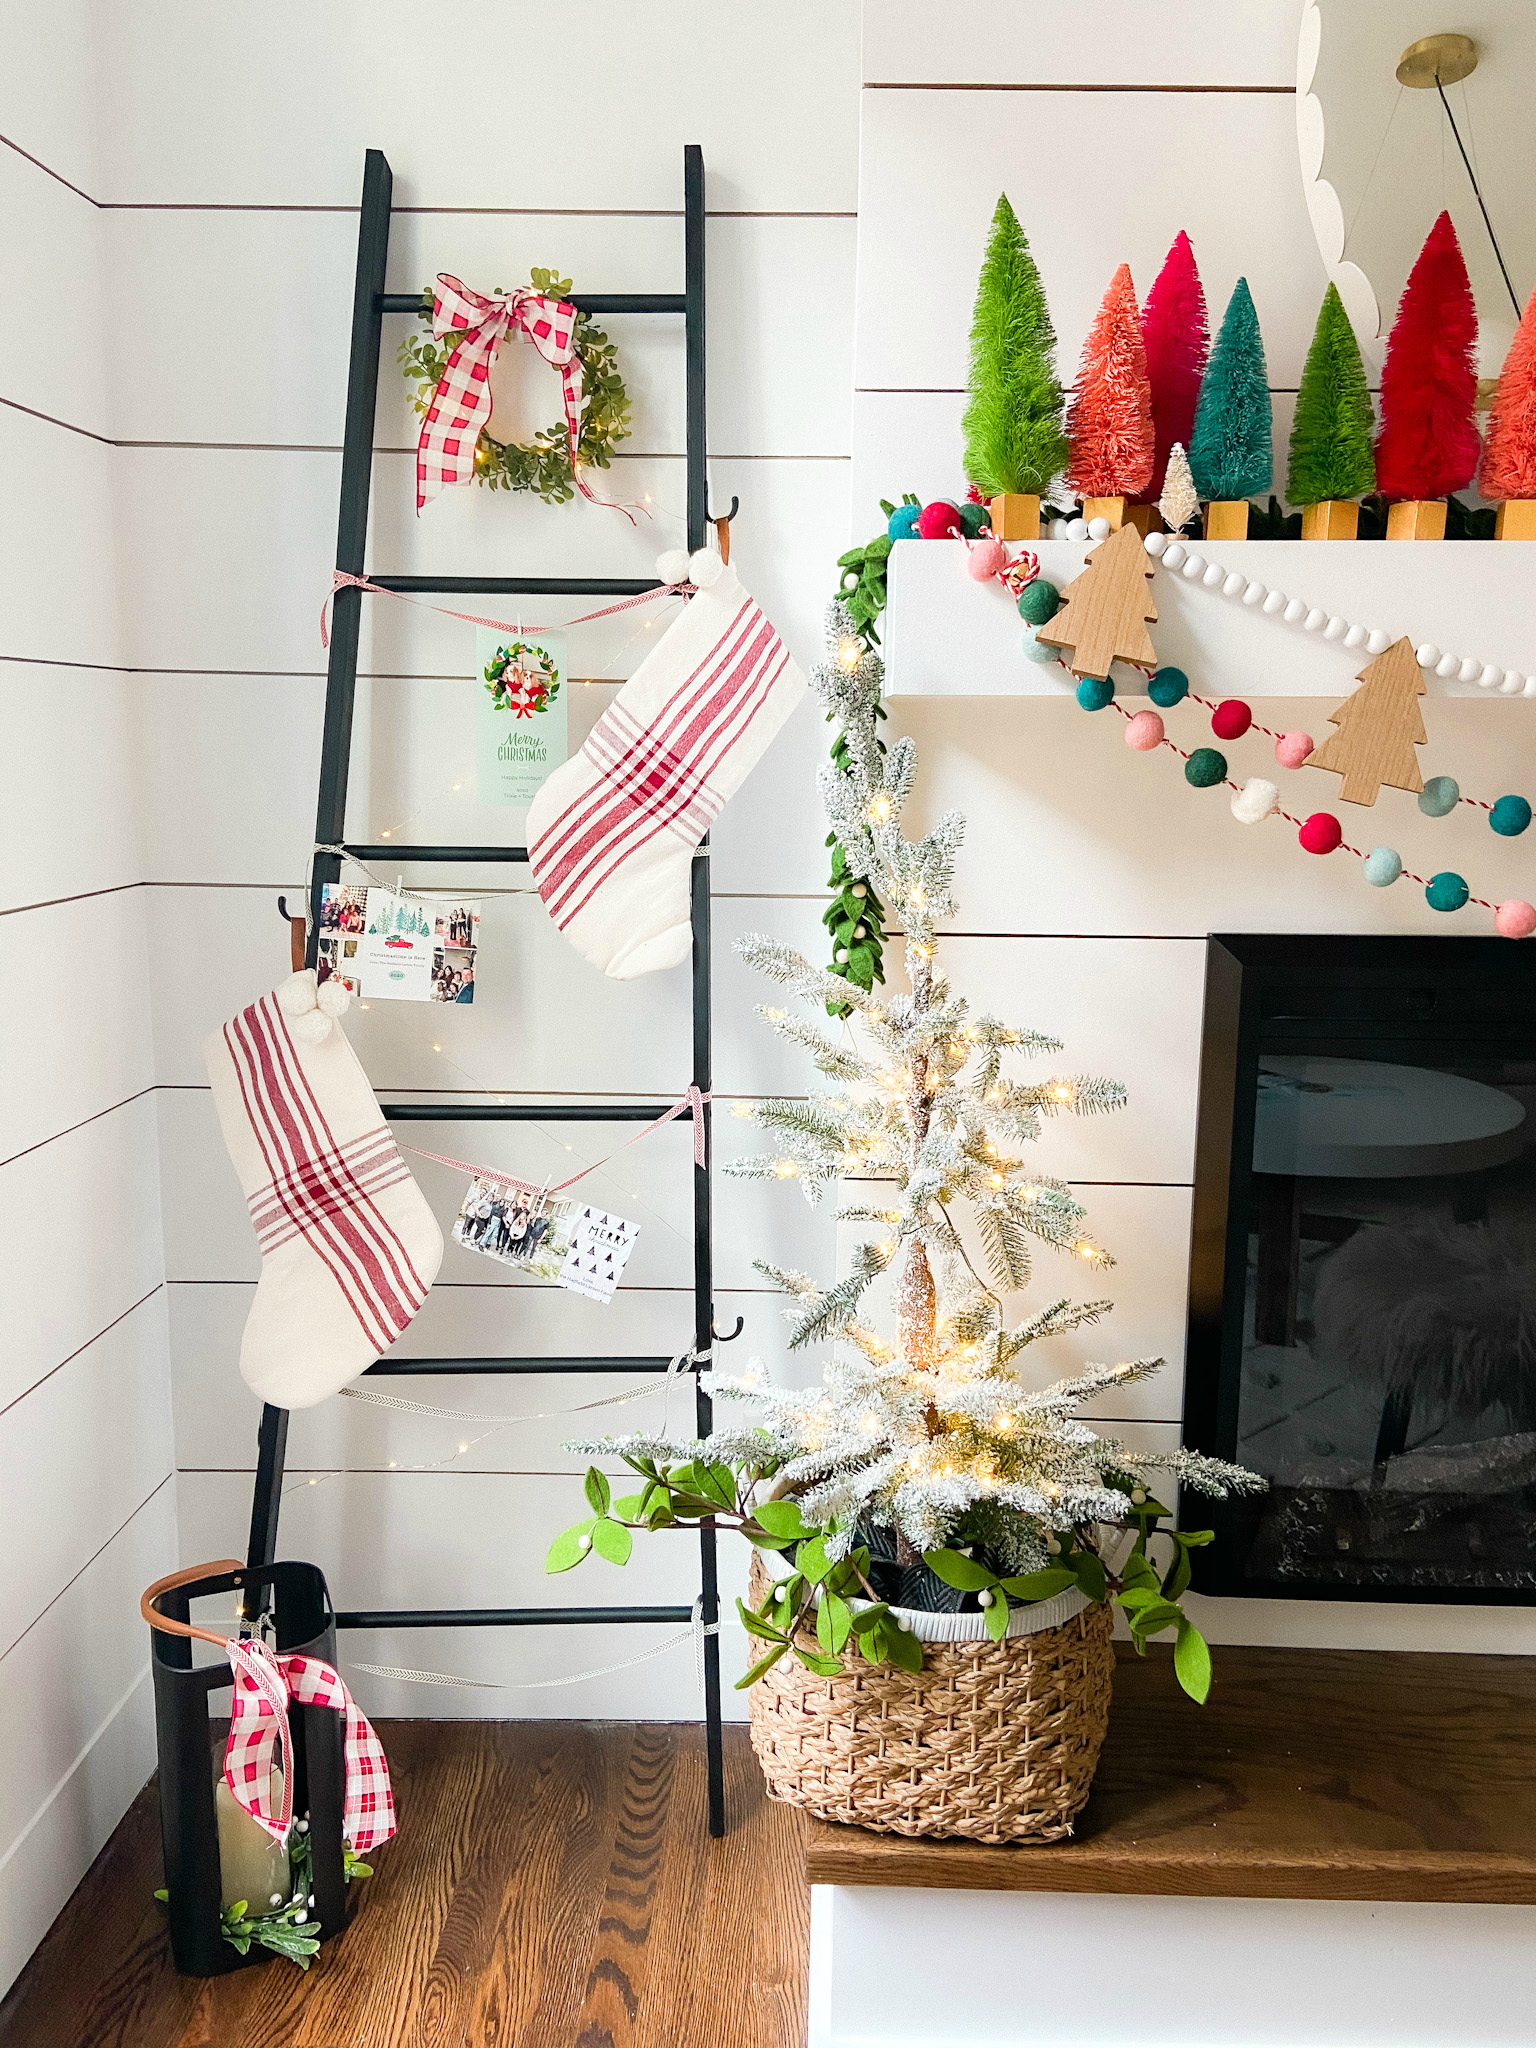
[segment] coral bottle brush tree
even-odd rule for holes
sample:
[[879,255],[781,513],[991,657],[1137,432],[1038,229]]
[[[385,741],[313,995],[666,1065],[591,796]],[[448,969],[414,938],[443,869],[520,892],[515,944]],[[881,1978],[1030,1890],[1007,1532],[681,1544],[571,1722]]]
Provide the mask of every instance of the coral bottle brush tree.
[[1498,380],[1484,446],[1479,482],[1481,493],[1490,500],[1508,502],[1536,501],[1536,291],[1528,300]]
[[[1147,1542],[1168,1512],[1148,1491],[1155,1473],[1218,1496],[1263,1484],[1244,1470],[1191,1451],[1137,1452],[1074,1419],[1083,1401],[1156,1372],[1160,1358],[1098,1366],[1052,1381],[1021,1364],[1032,1344],[1096,1322],[1112,1304],[1058,1298],[1011,1324],[1005,1298],[1029,1286],[1036,1244],[1100,1271],[1111,1264],[1065,1182],[1031,1169],[1023,1155],[1049,1117],[1111,1112],[1125,1101],[1119,1083],[1087,1076],[1015,1077],[1012,1062],[1061,1050],[1056,1041],[973,1012],[939,968],[937,922],[954,914],[953,869],[965,822],[951,811],[918,841],[901,829],[917,761],[910,737],[883,749],[875,732],[883,663],[857,640],[845,605],[827,611],[828,658],[812,669],[811,683],[846,739],[844,767],[820,770],[823,801],[850,872],[873,884],[901,916],[910,991],[878,1001],[767,937],[742,941],[747,961],[812,1009],[851,1003],[854,1026],[839,1039],[811,1017],[774,1004],[759,1013],[832,1083],[832,1091],[750,1106],[775,1150],[728,1165],[737,1175],[797,1181],[813,1204],[838,1183],[854,1183],[838,1218],[869,1229],[842,1279],[825,1288],[801,1273],[758,1265],[790,1297],[791,1348],[830,1346],[820,1385],[777,1387],[755,1365],[743,1378],[706,1377],[709,1394],[739,1403],[748,1419],[695,1444],[639,1434],[569,1447],[623,1460],[640,1487],[617,1501],[596,1466],[585,1478],[590,1515],[554,1541],[547,1568],[566,1570],[592,1554],[627,1561],[634,1531],[695,1526],[706,1517],[787,1558],[788,1571],[741,1620],[762,1649],[743,1686],[787,1654],[830,1676],[846,1653],[918,1670],[923,1648],[872,1581],[872,1549],[977,1601],[995,1639],[1006,1631],[1010,1599],[1036,1601],[1077,1585],[1093,1600],[1118,1599],[1137,1643],[1173,1628],[1178,1676],[1201,1699],[1210,1681],[1207,1649],[1177,1603],[1189,1579],[1189,1550],[1210,1534],[1161,1532],[1172,1554],[1154,1565]],[[882,1330],[862,1306],[873,1282],[894,1278],[894,1330]],[[1134,1531],[1130,1543],[1106,1544],[1104,1527]]]
[[1376,486],[1387,498],[1415,501],[1440,500],[1470,483],[1478,463],[1479,442],[1475,424],[1477,319],[1471,285],[1448,211],[1441,211],[1409,275],[1388,341],[1381,381],[1381,427],[1376,446]]
[[1150,381],[1130,266],[1122,263],[1107,290],[1085,344],[1067,426],[1069,449],[1068,483],[1084,500],[1140,497],[1146,492],[1152,475],[1155,448]]

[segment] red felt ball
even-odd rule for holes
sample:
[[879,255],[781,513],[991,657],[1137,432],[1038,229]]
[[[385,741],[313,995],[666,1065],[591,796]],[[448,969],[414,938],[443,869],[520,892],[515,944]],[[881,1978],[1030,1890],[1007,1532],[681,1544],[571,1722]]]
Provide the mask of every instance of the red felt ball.
[[955,507],[944,501],[934,501],[923,508],[918,518],[917,527],[919,536],[925,539],[949,538],[959,536],[962,532],[960,517]]
[[1250,708],[1243,700],[1230,699],[1218,705],[1212,715],[1211,724],[1214,735],[1223,740],[1234,740],[1246,733],[1252,723],[1252,713]]
[[1339,820],[1330,813],[1320,812],[1311,815],[1300,828],[1299,842],[1303,849],[1315,854],[1324,855],[1336,850],[1342,842],[1342,830]]

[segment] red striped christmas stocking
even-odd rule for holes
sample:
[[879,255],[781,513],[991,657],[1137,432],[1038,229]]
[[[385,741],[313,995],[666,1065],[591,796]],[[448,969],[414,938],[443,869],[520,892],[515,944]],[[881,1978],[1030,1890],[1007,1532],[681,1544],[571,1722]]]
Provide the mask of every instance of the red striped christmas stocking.
[[223,1135],[246,1197],[262,1253],[262,1272],[241,1345],[241,1375],[263,1400],[288,1409],[316,1404],[362,1372],[399,1336],[424,1301],[442,1260],[440,1227],[400,1155],[365,1074],[338,1021],[347,1004],[346,990],[333,979],[317,990],[314,972],[306,969],[240,1013],[205,1042],[204,1053]]
[[[626,979],[679,963],[690,950],[689,883],[693,852],[731,795],[760,758],[804,692],[804,680],[768,619],[717,554],[701,550],[687,566],[698,591],[620,692],[578,754],[550,776],[535,796],[528,818],[529,856],[538,889],[555,922],[583,956],[612,977]],[[663,556],[663,575],[682,564]]]

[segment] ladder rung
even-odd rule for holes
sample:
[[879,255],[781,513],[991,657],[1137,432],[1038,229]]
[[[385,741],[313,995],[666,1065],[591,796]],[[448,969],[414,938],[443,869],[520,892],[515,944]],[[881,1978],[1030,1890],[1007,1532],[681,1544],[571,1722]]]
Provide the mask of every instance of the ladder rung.
[[[686,314],[687,302],[685,294],[572,294],[570,302],[584,313],[629,314]],[[426,302],[422,293],[383,293],[378,301],[383,313],[421,313]]]
[[675,1101],[658,1104],[566,1105],[449,1103],[441,1105],[416,1103],[381,1105],[383,1115],[389,1120],[414,1121],[540,1120],[586,1122],[638,1121],[652,1123],[676,1107]]
[[361,1610],[335,1613],[334,1620],[337,1628],[380,1630],[399,1628],[566,1625],[643,1624],[691,1621],[692,1606],[654,1606],[650,1607],[574,1608],[486,1608],[451,1610]]
[[355,859],[396,859],[403,862],[430,863],[448,862],[477,863],[526,863],[529,859],[527,846],[493,846],[485,847],[430,845],[407,845],[387,842],[346,844],[345,852]]
[[379,1360],[363,1376],[393,1377],[462,1374],[516,1375],[527,1374],[590,1374],[641,1371],[665,1372],[673,1362],[669,1357],[464,1357],[454,1358],[428,1357]]
[[566,578],[547,576],[522,577],[370,574],[366,580],[383,589],[401,593],[584,596],[618,597],[639,595],[667,588],[658,578]]

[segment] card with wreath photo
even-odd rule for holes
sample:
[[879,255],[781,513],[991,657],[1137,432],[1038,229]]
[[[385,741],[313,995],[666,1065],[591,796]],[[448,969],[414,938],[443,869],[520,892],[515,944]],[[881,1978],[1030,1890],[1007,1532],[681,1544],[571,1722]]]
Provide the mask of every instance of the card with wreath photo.
[[476,665],[480,681],[476,706],[478,793],[482,805],[527,806],[551,771],[565,762],[568,750],[565,636],[561,633],[511,634],[476,628]]

